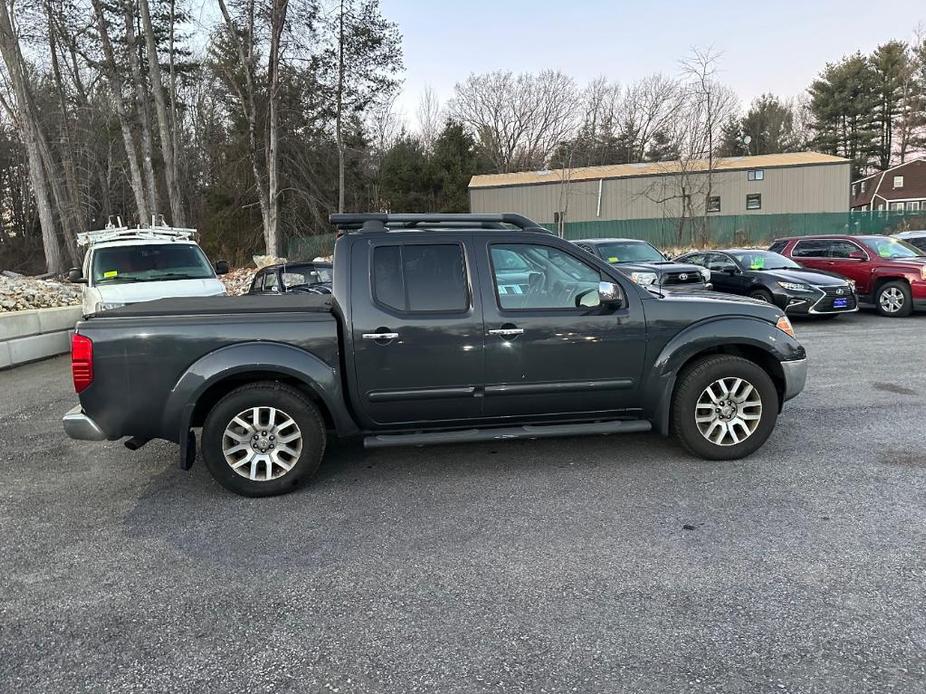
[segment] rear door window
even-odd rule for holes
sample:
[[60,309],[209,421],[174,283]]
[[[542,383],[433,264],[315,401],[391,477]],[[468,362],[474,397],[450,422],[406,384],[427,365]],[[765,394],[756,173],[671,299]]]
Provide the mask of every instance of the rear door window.
[[858,246],[848,241],[834,241],[830,243],[829,250],[829,257],[840,259],[847,259],[852,257],[852,253],[861,253],[862,251]]
[[375,247],[373,251],[373,288],[374,298],[378,303],[401,312],[465,312],[470,305],[463,247],[459,244],[407,244]]
[[828,255],[829,242],[825,240],[802,240],[797,243],[792,251],[792,256],[796,257],[813,258],[817,257],[822,258]]

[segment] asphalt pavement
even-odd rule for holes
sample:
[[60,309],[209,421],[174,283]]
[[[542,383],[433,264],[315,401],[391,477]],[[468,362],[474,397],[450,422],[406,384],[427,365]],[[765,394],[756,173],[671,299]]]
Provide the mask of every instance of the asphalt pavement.
[[731,463],[701,462],[655,434],[364,451],[356,446],[333,445],[315,482],[289,496],[255,500],[234,496],[212,482],[200,460],[189,473],[178,469],[176,446],[155,441],[133,454],[118,443],[71,442],[61,431],[60,416],[75,403],[65,357],[0,372],[0,691],[563,692],[568,691],[903,692],[926,691],[926,315],[891,320],[866,313],[795,325],[812,361],[806,391],[787,405],[769,442],[748,460]]

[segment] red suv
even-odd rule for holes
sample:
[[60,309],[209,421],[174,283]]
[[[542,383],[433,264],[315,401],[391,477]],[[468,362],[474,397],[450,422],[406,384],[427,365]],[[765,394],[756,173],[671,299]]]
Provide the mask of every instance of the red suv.
[[926,309],[926,258],[923,251],[898,239],[884,236],[808,236],[778,239],[768,249],[783,255],[808,268],[836,273],[854,281],[860,301],[873,304],[880,314],[891,317],[907,316],[915,309]]

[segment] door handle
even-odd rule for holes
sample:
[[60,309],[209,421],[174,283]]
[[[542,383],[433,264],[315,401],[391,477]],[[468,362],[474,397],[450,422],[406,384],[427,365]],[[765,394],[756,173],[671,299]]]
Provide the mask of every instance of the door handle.
[[502,328],[498,329],[490,329],[488,332],[489,335],[496,335],[506,337],[514,336],[523,334],[524,330],[519,328]]
[[363,340],[390,340],[398,338],[399,334],[396,332],[379,332],[375,333],[363,333],[361,336]]

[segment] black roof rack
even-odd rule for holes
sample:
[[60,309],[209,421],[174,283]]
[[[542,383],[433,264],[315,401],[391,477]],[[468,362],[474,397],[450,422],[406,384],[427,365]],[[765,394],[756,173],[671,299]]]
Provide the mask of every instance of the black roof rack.
[[525,231],[551,232],[532,220],[520,214],[508,213],[411,213],[401,214],[379,213],[336,213],[330,215],[329,221],[339,229],[346,231],[382,231],[394,229],[411,229],[419,226],[436,227],[505,229],[507,224]]

